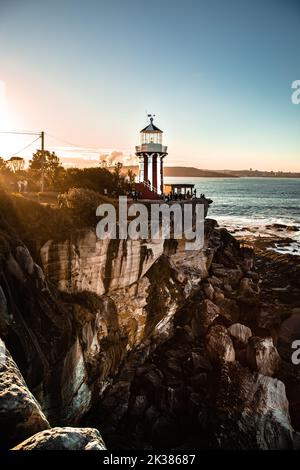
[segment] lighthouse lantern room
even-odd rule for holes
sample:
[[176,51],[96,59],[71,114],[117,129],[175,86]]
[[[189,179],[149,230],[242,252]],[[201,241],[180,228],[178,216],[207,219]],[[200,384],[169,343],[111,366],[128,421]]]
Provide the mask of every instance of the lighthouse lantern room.
[[148,189],[149,193],[151,192],[154,197],[163,193],[163,170],[164,158],[167,154],[167,146],[162,146],[162,136],[163,132],[153,124],[153,115],[148,115],[150,122],[145,128],[140,131],[140,145],[136,147],[136,155],[139,160],[139,176],[138,174],[139,184]]

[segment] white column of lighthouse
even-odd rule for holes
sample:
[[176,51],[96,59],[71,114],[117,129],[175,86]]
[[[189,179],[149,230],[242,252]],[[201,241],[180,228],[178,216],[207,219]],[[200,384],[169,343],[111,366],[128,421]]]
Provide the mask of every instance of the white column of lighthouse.
[[153,154],[149,154],[148,159],[148,180],[150,181],[151,187],[153,183],[152,166],[152,162]]
[[144,180],[144,158],[145,157],[141,156],[139,158],[139,182],[143,182]]
[[157,155],[157,191],[160,195],[162,191],[161,190],[161,160],[160,155]]

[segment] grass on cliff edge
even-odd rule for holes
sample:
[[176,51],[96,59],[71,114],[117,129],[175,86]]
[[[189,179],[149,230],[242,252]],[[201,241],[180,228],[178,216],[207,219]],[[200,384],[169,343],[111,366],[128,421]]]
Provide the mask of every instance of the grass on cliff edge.
[[76,188],[76,193],[78,197],[73,198],[74,203],[72,207],[61,207],[61,208],[43,204],[25,197],[20,194],[9,194],[0,188],[0,262],[5,258],[10,248],[22,242],[26,245],[35,259],[38,259],[41,246],[48,240],[53,240],[57,241],[64,240],[71,237],[74,231],[87,227],[96,227],[97,219],[95,214],[97,205],[103,202],[108,202],[106,198],[99,193]]

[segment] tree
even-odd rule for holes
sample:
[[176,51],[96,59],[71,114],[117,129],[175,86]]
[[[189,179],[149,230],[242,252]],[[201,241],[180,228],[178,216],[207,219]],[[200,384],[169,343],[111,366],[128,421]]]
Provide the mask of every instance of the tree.
[[[110,195],[115,189],[115,184],[114,177],[111,171],[107,169],[101,168],[95,168],[91,167],[82,169],[74,168],[70,168],[66,170],[64,176],[57,181],[56,179],[56,184],[57,188],[61,191],[66,191],[73,187],[89,189],[96,191],[103,194],[104,189],[107,189]],[[57,184],[58,181],[61,184]]]
[[54,185],[56,179],[60,174],[63,169],[59,157],[53,152],[38,150],[33,156],[32,160],[30,160],[29,165],[30,170],[34,171],[40,178],[44,177],[48,185]]
[[100,168],[107,168],[108,166],[108,165],[107,161],[103,160],[100,160],[99,164],[100,162]]
[[121,162],[117,162],[114,166],[113,177],[114,177],[115,189],[118,191],[122,185],[124,179],[121,175],[123,165]]
[[8,168],[5,160],[1,157],[0,158],[0,171],[6,170]]
[[21,157],[14,156],[10,158],[7,163],[10,169],[15,173],[24,169],[25,163],[24,159]]
[[65,193],[63,193],[58,196],[58,203],[60,208],[70,211],[74,220],[76,220],[80,226],[85,225],[93,225],[97,222],[96,211],[97,208],[103,201],[102,197],[100,193],[89,189],[81,188],[71,188]]
[[130,187],[132,187],[135,182],[135,178],[136,176],[132,169],[128,169],[127,174],[128,184],[129,182]]

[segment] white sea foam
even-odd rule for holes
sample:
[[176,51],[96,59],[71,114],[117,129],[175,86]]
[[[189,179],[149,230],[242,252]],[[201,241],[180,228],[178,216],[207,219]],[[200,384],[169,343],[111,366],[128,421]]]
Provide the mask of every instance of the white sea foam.
[[[300,256],[300,225],[290,219],[278,218],[245,218],[233,216],[216,216],[215,218],[221,227],[225,227],[238,238],[250,236],[254,238],[259,237],[272,238],[276,237],[284,239],[288,238],[292,240],[292,241],[285,244],[275,244],[275,247],[269,247],[268,250],[269,250],[284,254],[290,254]],[[299,231],[288,230],[288,227],[296,227]],[[276,227],[276,225],[282,226],[284,227]]]

